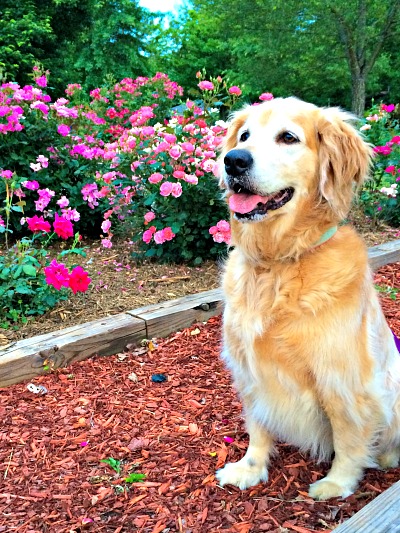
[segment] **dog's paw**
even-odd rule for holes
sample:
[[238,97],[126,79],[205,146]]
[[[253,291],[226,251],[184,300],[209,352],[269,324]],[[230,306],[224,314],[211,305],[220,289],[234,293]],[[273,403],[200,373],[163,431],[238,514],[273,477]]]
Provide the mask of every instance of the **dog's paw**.
[[331,498],[338,497],[345,498],[352,494],[354,490],[352,486],[339,484],[327,478],[324,478],[310,485],[309,490],[309,494],[313,499],[320,500],[326,500]]
[[249,465],[248,459],[244,458],[238,462],[225,464],[225,467],[216,472],[216,477],[221,487],[228,484],[234,485],[243,490],[258,484],[262,481],[268,481],[268,471],[267,466],[261,466],[263,467]]

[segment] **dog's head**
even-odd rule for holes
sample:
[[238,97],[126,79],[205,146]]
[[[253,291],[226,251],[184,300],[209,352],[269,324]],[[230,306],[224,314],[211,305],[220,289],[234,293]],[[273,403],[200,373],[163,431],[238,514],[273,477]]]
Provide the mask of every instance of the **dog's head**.
[[329,212],[333,221],[342,219],[348,212],[356,185],[360,185],[366,177],[371,159],[371,148],[362,139],[358,132],[349,123],[353,116],[337,108],[321,108],[294,98],[279,98],[256,106],[248,106],[234,115],[230,123],[222,155],[221,187],[226,189],[229,206],[235,220],[242,222],[257,222],[274,219],[279,215],[294,214],[304,203],[305,198],[309,207],[324,205],[324,211]]

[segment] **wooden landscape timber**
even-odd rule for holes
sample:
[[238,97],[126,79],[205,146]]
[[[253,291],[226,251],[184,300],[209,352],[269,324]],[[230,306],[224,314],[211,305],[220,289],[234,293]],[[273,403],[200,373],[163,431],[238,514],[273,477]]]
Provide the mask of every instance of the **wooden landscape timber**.
[[55,369],[68,366],[74,362],[83,360],[96,355],[110,355],[123,351],[127,345],[140,345],[142,340],[157,337],[164,337],[173,332],[199,322],[207,321],[210,317],[220,314],[222,310],[222,292],[216,289],[178,299],[140,308],[50,333],[12,343],[0,352],[0,388],[27,380]]
[[[144,339],[164,337],[173,332],[199,322],[203,322],[222,312],[223,296],[220,288],[177,299],[143,307],[62,330],[13,343],[0,350],[0,387],[8,386],[34,377],[47,372],[96,355],[111,355],[123,350],[129,344],[139,344]],[[390,262],[400,261],[400,240],[395,240],[369,249],[370,264],[374,270]]]
[[400,533],[400,480],[378,496],[349,519],[333,530],[333,533]]

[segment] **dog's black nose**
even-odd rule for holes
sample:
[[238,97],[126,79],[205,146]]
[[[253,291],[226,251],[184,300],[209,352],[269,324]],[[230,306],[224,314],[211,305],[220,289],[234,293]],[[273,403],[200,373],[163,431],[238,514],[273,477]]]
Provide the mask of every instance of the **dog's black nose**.
[[224,159],[225,169],[227,174],[234,177],[241,175],[251,168],[253,161],[252,155],[249,151],[242,149],[233,149],[227,153]]

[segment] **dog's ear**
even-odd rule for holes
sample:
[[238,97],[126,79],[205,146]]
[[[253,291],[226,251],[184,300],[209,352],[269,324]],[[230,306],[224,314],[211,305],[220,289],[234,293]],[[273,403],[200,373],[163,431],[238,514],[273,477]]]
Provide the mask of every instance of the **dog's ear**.
[[317,126],[319,142],[320,182],[320,193],[339,217],[344,218],[348,212],[354,192],[354,188],[360,186],[367,177],[372,157],[372,148],[362,138],[358,131],[348,122],[356,119],[356,117],[337,108],[321,109],[321,115]]

